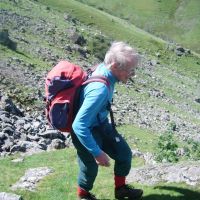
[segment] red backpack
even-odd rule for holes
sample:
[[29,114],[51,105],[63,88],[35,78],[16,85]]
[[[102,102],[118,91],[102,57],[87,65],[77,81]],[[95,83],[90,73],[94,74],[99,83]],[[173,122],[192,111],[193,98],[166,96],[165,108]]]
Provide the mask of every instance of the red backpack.
[[71,132],[72,126],[73,121],[78,110],[78,104],[80,89],[81,86],[95,81],[105,83],[109,88],[109,83],[106,77],[102,76],[95,76],[89,77],[95,68],[86,72],[80,67],[67,61],[60,61],[48,74],[45,83],[46,110],[46,116],[50,124],[56,129],[63,132]]

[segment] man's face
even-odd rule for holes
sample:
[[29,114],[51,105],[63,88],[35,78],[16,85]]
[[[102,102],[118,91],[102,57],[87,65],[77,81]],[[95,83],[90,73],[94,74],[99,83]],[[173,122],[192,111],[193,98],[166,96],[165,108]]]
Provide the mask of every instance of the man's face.
[[135,75],[135,70],[136,66],[135,63],[132,62],[128,64],[125,69],[118,69],[116,65],[114,64],[112,68],[111,69],[112,73],[115,75],[118,80],[124,83],[126,83],[130,77]]

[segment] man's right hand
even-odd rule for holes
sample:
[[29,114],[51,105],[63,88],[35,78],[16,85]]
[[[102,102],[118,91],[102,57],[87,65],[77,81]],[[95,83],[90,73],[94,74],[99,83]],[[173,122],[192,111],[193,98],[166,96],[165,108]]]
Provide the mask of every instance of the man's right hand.
[[100,155],[95,157],[96,163],[101,166],[109,167],[110,165],[110,160],[107,154],[102,151]]

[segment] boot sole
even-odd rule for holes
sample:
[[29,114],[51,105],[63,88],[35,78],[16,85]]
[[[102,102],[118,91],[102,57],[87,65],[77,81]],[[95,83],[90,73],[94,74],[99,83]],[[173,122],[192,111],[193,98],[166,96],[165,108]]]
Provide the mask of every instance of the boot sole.
[[142,200],[142,195],[141,197],[133,198],[119,198],[117,199],[116,197],[116,200]]
[[116,200],[142,200],[143,194],[142,192],[141,196],[136,197],[132,198],[130,197],[126,198],[126,197],[121,198],[117,198],[115,197]]

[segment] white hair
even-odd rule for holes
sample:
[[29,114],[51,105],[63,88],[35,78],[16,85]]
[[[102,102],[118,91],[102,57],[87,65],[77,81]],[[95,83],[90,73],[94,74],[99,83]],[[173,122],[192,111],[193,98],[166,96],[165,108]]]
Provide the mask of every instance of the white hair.
[[111,46],[107,52],[104,60],[105,64],[109,66],[109,64],[111,64],[115,62],[120,69],[124,69],[130,63],[134,63],[134,65],[135,67],[138,63],[139,59],[139,55],[132,47],[127,44],[123,42],[113,42]]

